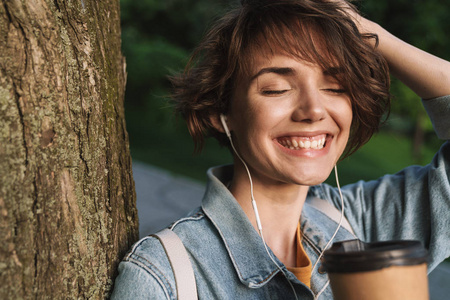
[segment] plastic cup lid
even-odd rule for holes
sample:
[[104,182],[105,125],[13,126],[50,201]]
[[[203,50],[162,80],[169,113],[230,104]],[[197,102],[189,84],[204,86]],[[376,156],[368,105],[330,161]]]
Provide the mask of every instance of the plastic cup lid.
[[322,260],[322,266],[323,270],[329,273],[345,273],[371,271],[377,270],[393,266],[419,265],[427,262],[428,252],[419,241],[410,240],[392,241],[369,243],[365,243],[359,240],[350,240],[341,242],[334,243],[330,249],[325,251]]

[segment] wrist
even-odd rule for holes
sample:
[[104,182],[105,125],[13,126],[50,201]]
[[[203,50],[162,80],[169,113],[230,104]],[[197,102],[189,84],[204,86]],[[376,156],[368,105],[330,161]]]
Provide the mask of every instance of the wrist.
[[374,22],[359,15],[358,16],[357,18],[354,18],[356,24],[360,32],[364,34],[365,33],[373,33],[379,35],[381,35],[380,34],[382,30],[381,26]]

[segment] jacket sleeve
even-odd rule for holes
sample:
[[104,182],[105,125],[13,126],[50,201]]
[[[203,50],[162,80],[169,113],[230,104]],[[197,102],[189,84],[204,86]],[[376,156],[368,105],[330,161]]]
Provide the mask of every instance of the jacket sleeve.
[[[365,182],[361,181],[342,188],[345,206],[345,215],[357,235],[360,239],[368,242],[373,241],[407,239],[419,240],[429,251],[429,272],[450,254],[450,142],[447,141],[436,154],[431,163],[425,166],[412,166],[392,175],[385,175],[377,180]],[[450,95],[439,98],[423,101],[439,137],[446,140],[450,139]],[[332,201],[335,206],[341,208],[339,194],[336,188],[323,184],[321,189],[316,189],[319,197]]]
[[176,289],[173,274],[169,262],[161,245],[157,239],[150,237],[146,237],[135,244],[130,252],[125,257],[119,265],[119,274],[115,281],[114,287],[111,299],[131,299],[135,300],[146,299],[176,299]]
[[445,96],[433,99],[427,100],[423,100],[424,106],[432,122],[437,135],[440,139],[445,140],[450,140],[450,94],[449,96]]

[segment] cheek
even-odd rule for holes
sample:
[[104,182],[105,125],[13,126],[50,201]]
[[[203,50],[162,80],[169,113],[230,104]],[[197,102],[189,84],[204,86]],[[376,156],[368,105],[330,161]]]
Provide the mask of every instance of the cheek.
[[347,134],[348,136],[349,134],[351,129],[353,117],[352,113],[348,113],[350,114],[347,114],[345,119],[344,120],[343,129]]
[[334,120],[335,124],[339,127],[340,133],[339,132],[338,147],[339,151],[343,153],[347,145],[351,133],[351,129],[353,117],[352,107],[351,106],[350,101],[346,101],[340,103],[332,108],[332,117]]
[[236,104],[232,112],[232,118],[234,122],[236,130],[243,131],[247,131],[247,134],[252,135],[256,134],[259,132],[267,130],[285,116],[285,113],[283,109],[280,105],[274,105],[268,102],[260,101],[253,99],[251,100],[245,99],[241,102]]
[[345,115],[344,124],[341,126],[345,127],[341,129],[345,135],[345,140],[342,146],[342,151],[340,155],[342,155],[346,148],[347,148],[351,133],[352,133],[353,115],[351,108],[350,107]]
[[345,101],[347,102],[341,103],[341,104],[336,114],[335,114],[338,121],[338,125],[340,126],[342,131],[346,132],[347,133],[347,135],[350,130],[353,118],[353,114],[352,107],[350,100]]

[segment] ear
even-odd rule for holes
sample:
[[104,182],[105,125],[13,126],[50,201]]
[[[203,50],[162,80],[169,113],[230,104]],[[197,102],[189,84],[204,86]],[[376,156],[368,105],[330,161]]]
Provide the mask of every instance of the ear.
[[[214,128],[218,131],[222,133],[226,133],[226,131],[223,125],[221,120],[220,115],[219,113],[215,114],[214,114],[209,117],[211,123]],[[226,121],[226,116],[225,119]]]

